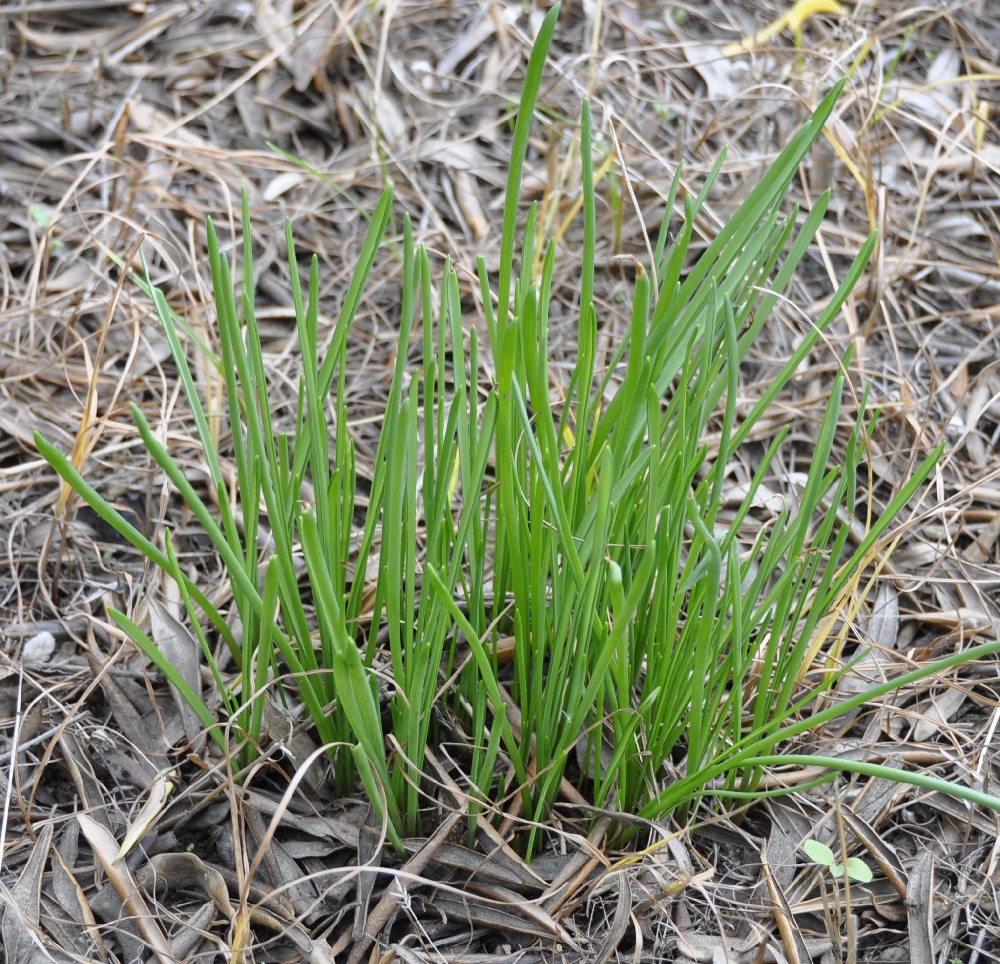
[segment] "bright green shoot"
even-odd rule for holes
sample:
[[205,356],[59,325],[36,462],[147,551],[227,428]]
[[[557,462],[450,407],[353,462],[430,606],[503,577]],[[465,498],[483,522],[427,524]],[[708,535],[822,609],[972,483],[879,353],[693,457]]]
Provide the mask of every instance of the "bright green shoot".
[[814,839],[804,841],[803,849],[812,861],[819,866],[826,869],[835,879],[844,877],[862,883],[870,883],[873,878],[873,872],[861,858],[849,857],[843,865],[839,862],[831,849],[826,845]]
[[[111,616],[192,707],[218,747],[248,766],[262,750],[265,699],[298,699],[304,705],[345,792],[360,781],[396,841],[417,830],[426,752],[450,717],[467,736],[466,775],[473,810],[516,792],[528,820],[543,821],[570,771],[597,806],[648,816],[692,815],[703,797],[752,797],[783,743],[915,678],[912,673],[808,717],[810,704],[837,676],[807,690],[805,676],[826,642],[827,626],[897,516],[915,506],[939,452],[919,467],[857,545],[848,542],[872,425],[863,396],[852,431],[842,431],[848,355],[834,380],[804,476],[749,544],[740,539],[789,440],[779,432],[737,499],[726,481],[737,452],[837,316],[869,260],[875,239],[866,242],[820,316],[748,415],[736,411],[741,367],[824,222],[826,194],[805,215],[784,203],[791,181],[841,93],[837,84],[702,255],[689,257],[694,226],[722,159],[697,196],[683,196],[684,222],[669,244],[666,227],[682,188],[675,176],[653,264],[638,271],[628,332],[609,366],[598,369],[594,289],[598,223],[590,107],[583,104],[581,127],[583,215],[577,358],[568,384],[554,392],[548,344],[557,251],[552,244],[537,258],[535,208],[518,231],[520,180],[558,6],[546,16],[530,59],[514,133],[496,288],[480,259],[480,279],[496,381],[486,377],[475,330],[464,327],[458,276],[447,261],[437,273],[403,221],[399,342],[367,498],[360,500],[345,390],[350,331],[393,213],[389,190],[375,208],[349,289],[332,331],[320,330],[320,264],[313,258],[303,291],[290,225],[286,233],[292,297],[302,356],[294,429],[273,423],[274,391],[258,330],[249,205],[243,201],[242,283],[238,289],[211,222],[207,243],[219,325],[214,363],[226,382],[228,431],[217,444],[187,359],[196,346],[147,277],[197,431],[207,482],[197,489],[137,405],[132,413],[148,451],[198,520],[227,571],[233,604],[224,613],[179,565],[168,537],[161,549],[120,517],[59,451],[39,437],[38,450],[95,510],[176,582],[221,694],[223,712],[202,702],[139,627],[122,612]],[[214,641],[223,640],[231,662],[217,665]],[[1000,648],[992,642],[959,658],[979,658]],[[952,658],[914,672],[928,675],[961,660]],[[832,768],[861,766],[818,758]]]

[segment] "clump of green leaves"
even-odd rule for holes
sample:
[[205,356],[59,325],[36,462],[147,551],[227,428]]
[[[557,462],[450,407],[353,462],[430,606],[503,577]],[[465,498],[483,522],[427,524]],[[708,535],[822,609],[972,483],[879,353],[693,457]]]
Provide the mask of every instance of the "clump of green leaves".
[[[348,335],[393,211],[390,190],[375,209],[340,315],[321,346],[319,261],[312,259],[307,290],[302,290],[290,226],[285,234],[302,365],[294,430],[277,432],[255,310],[250,212],[244,198],[241,288],[209,223],[209,254],[219,327],[214,363],[225,378],[234,484],[230,485],[186,358],[191,343],[162,294],[146,281],[172,350],[207,465],[209,492],[194,488],[136,404],[132,415],[150,453],[197,518],[226,567],[240,635],[178,562],[168,534],[162,548],[143,537],[88,484],[65,456],[39,436],[38,450],[93,508],[177,583],[225,704],[221,721],[126,613],[110,615],[194,709],[220,749],[251,763],[262,744],[263,695],[272,677],[291,678],[346,789],[359,778],[396,840],[416,826],[423,766],[439,700],[449,700],[470,734],[468,779],[475,804],[519,792],[527,819],[543,821],[572,757],[583,760],[581,780],[597,805],[653,818],[692,811],[706,793],[729,799],[755,795],[764,766],[789,760],[910,780],[997,806],[983,793],[852,760],[775,756],[779,745],[897,687],[1000,648],[995,642],[927,666],[809,716],[803,711],[837,676],[808,691],[801,686],[837,608],[897,516],[925,482],[938,453],[918,467],[856,546],[848,542],[859,477],[872,427],[862,404],[839,465],[835,458],[848,359],[834,382],[802,489],[746,547],[738,536],[788,432],[772,441],[734,513],[723,515],[729,463],[837,315],[868,262],[875,239],[868,239],[810,331],[748,414],[737,416],[738,372],[822,224],[828,194],[803,215],[784,203],[791,180],[832,109],[842,85],[832,89],[731,219],[692,264],[689,250],[695,223],[722,164],[721,157],[698,194],[683,197],[684,222],[672,239],[666,230],[682,184],[675,176],[653,262],[638,272],[629,328],[610,365],[598,368],[594,284],[597,238],[591,118],[585,103],[580,123],[584,221],[576,361],[562,404],[554,405],[548,343],[556,249],[539,249],[535,208],[518,234],[520,182],[544,64],[559,9],[545,18],[530,58],[514,132],[497,279],[478,267],[496,379],[484,372],[475,329],[464,328],[457,274],[446,262],[437,290],[427,251],[415,245],[404,217],[399,344],[367,499],[360,500],[345,394]],[[397,752],[389,754],[373,664],[379,634],[363,628],[384,626],[392,677],[389,710]],[[513,640],[513,671],[507,680],[496,656],[501,637]],[[216,664],[210,634],[226,642],[233,666]],[[665,765],[683,751],[681,779],[664,784]],[[406,370],[415,324],[420,325],[419,366]],[[453,687],[441,686],[458,663],[465,665]]]

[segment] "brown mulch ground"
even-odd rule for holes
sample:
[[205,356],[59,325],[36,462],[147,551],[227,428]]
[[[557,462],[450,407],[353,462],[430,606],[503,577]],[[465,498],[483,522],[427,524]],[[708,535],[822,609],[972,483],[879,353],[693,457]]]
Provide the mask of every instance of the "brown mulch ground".
[[[433,753],[427,826],[442,837],[412,842],[414,856],[403,872],[361,799],[333,799],[323,778],[285,799],[283,782],[308,736],[292,717],[274,740],[274,771],[245,787],[189,745],[165,686],[107,620],[108,604],[130,612],[160,639],[185,636],[177,594],[90,512],[69,501],[33,445],[34,430],[86,457],[86,476],[154,536],[169,524],[186,568],[210,591],[222,585],[221,565],[142,447],[127,410],[136,401],[198,485],[205,477],[168,349],[149,300],[117,266],[139,243],[172,308],[203,339],[215,339],[204,235],[209,215],[232,246],[243,187],[253,212],[260,328],[272,373],[289,387],[273,399],[280,418],[293,418],[298,351],[283,260],[283,220],[291,218],[300,251],[320,256],[323,326],[335,319],[372,207],[390,180],[399,212],[410,212],[418,240],[460,266],[468,325],[478,325],[475,254],[496,270],[511,113],[540,11],[520,4],[381,2],[26,0],[0,4],[0,541],[7,563],[0,572],[0,888],[0,959],[7,962],[255,959],[453,961],[1000,961],[997,814],[899,783],[848,777],[728,816],[708,814],[689,836],[670,825],[642,828],[639,855],[614,848],[611,823],[566,804],[553,813],[545,852],[528,868],[486,822],[474,849],[446,832],[453,766]],[[555,236],[580,193],[574,133],[582,96],[592,96],[599,152],[615,161],[601,188],[597,294],[603,347],[613,345],[628,312],[632,257],[644,261],[677,165],[684,162],[684,191],[696,191],[724,146],[729,155],[696,229],[696,249],[708,242],[833,81],[858,65],[828,131],[792,190],[803,205],[829,186],[833,202],[816,247],[744,374],[740,404],[749,407],[808,326],[868,233],[879,231],[877,253],[823,353],[816,353],[765,427],[795,426],[779,490],[800,470],[793,443],[823,406],[839,355],[853,341],[852,379],[882,410],[871,462],[874,506],[885,505],[915,462],[945,439],[949,445],[921,514],[905,526],[867,601],[843,619],[848,638],[873,645],[853,684],[1000,635],[1000,135],[1000,21],[994,0],[864,0],[808,21],[798,47],[787,29],[751,53],[722,51],[785,11],[777,0],[712,0],[706,3],[565,3],[556,35],[523,186]],[[1000,674],[991,662],[904,693],[816,745],[995,792]],[[371,460],[394,354],[400,269],[390,244],[380,256],[352,337],[348,399],[360,461]],[[799,849],[810,835],[863,858],[876,872],[872,885],[834,886]],[[169,802],[125,861],[116,849],[168,773],[178,781]],[[579,224],[561,235],[555,291],[572,319]],[[219,374],[205,364],[198,372],[209,407],[221,398]],[[556,364],[574,350],[567,324],[553,340]]]

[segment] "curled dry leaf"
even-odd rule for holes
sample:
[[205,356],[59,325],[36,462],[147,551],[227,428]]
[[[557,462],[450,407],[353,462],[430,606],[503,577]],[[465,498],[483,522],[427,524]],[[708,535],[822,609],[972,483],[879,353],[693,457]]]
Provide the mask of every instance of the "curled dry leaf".
[[[192,853],[169,853],[155,856],[136,873],[136,880],[149,894],[160,889],[196,889],[205,893],[228,920],[233,921],[238,918],[238,911],[231,901],[225,879],[220,872]],[[290,918],[279,902],[269,900],[266,908],[258,905],[249,908],[249,922],[286,935],[312,964],[327,964],[333,957],[325,941],[311,939],[301,924]]]
[[160,771],[155,777],[147,798],[140,812],[133,822],[122,844],[118,855],[119,859],[124,858],[136,844],[152,827],[156,819],[163,810],[178,781],[178,770],[173,769],[166,771]]
[[104,869],[115,890],[121,898],[132,920],[147,943],[158,964],[173,964],[172,950],[156,918],[151,912],[125,863],[118,858],[118,844],[108,830],[87,814],[77,813],[77,819],[95,857]]

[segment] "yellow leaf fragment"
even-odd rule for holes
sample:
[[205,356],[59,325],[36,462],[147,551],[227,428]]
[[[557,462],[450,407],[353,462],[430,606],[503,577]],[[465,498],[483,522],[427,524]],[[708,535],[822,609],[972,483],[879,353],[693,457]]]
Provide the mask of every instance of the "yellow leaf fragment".
[[974,124],[974,138],[975,150],[979,153],[982,149],[985,138],[987,124],[990,118],[990,106],[988,102],[984,101],[980,101],[976,106],[974,113],[976,117]]
[[795,32],[800,32],[805,21],[811,16],[826,13],[831,13],[839,15],[844,13],[844,7],[836,0],[798,0],[787,15],[788,26]]
[[448,488],[448,499],[449,505],[454,499],[460,478],[460,468],[461,464],[460,457],[460,452],[456,451],[455,457]]
[[796,34],[800,36],[804,22],[812,16],[825,13],[844,14],[844,7],[836,0],[797,0],[790,10],[756,33],[723,48],[723,54],[728,57],[737,56],[768,43],[788,27]]
[[568,421],[563,425],[563,443],[567,450],[571,451],[575,448],[576,440],[573,429]]

